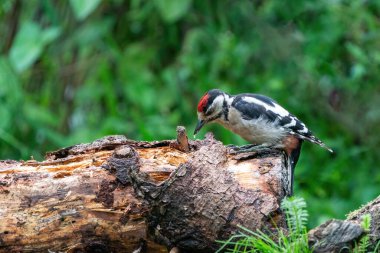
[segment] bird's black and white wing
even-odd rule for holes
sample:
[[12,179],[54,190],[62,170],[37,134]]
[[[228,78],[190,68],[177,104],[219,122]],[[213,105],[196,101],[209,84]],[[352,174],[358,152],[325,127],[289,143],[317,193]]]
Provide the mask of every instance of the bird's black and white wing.
[[306,126],[303,122],[298,119],[277,103],[272,99],[268,97],[262,95],[254,94],[240,94],[234,98],[232,106],[238,109],[241,113],[242,117],[246,120],[252,120],[263,119],[267,121],[269,126],[271,124],[283,130],[290,134],[294,135],[303,140],[306,140],[316,144],[332,152],[332,150],[325,145],[325,144],[312,134],[312,133]]

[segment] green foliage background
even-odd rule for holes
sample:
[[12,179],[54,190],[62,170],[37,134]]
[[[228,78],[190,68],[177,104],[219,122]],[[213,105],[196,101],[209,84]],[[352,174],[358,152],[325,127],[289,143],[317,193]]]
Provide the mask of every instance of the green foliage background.
[[[295,1],[264,0],[260,1],[164,0],[100,0],[42,1],[2,0],[0,4],[0,159],[41,159],[46,151],[82,142],[88,142],[105,135],[124,134],[132,139],[149,140],[174,138],[176,125],[185,125],[190,133],[196,124],[196,104],[203,93],[212,88],[219,88],[231,93],[253,92],[269,95],[300,118],[325,142],[336,151],[333,155],[312,144],[305,144],[296,171],[296,194],[304,197],[309,206],[311,227],[330,217],[343,218],[346,213],[380,194],[379,151],[380,129],[380,1],[345,0]],[[244,144],[241,139],[218,126],[209,126],[198,137],[211,130],[225,143]]]

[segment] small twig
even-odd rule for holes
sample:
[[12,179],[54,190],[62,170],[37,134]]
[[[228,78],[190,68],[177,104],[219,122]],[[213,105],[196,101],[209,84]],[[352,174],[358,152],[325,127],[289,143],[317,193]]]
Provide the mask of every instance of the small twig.
[[177,130],[176,128],[177,134],[177,140],[176,142],[171,144],[171,148],[172,147],[181,151],[185,152],[189,152],[190,150],[188,139],[185,127],[181,126],[177,126]]

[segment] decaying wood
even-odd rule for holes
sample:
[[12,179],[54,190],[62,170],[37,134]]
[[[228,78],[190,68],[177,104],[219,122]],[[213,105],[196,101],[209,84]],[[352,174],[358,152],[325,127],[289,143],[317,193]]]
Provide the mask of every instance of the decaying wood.
[[360,222],[363,215],[366,214],[370,214],[371,218],[370,237],[373,245],[380,241],[380,196],[378,196],[378,197],[361,208],[353,212],[348,215],[348,220],[358,223]]
[[334,220],[330,220],[309,232],[309,241],[314,247],[314,252],[341,252],[345,249],[352,249],[356,240],[362,235],[364,231],[360,225],[356,223],[350,221]]
[[112,136],[101,139],[89,144],[81,144],[48,153],[45,161],[0,161],[0,252],[134,252],[165,252],[174,247],[185,252],[210,252],[217,248],[215,240],[225,239],[235,231],[237,223],[252,229],[272,229],[274,221],[278,227],[285,227],[279,208],[279,204],[284,195],[282,184],[285,163],[282,153],[273,153],[260,158],[252,154],[238,159],[228,153],[226,147],[209,135],[203,141],[174,141],[140,142],[129,140],[122,136]]
[[[367,250],[369,252],[374,249],[380,240],[380,196],[361,208],[349,214],[347,220],[342,221],[340,220],[330,220],[309,232],[309,243],[315,247],[315,252],[348,252],[358,244],[361,237],[367,234],[370,236],[370,245]],[[369,233],[364,231],[361,225],[362,217],[366,214],[370,214],[371,218],[371,224]]]

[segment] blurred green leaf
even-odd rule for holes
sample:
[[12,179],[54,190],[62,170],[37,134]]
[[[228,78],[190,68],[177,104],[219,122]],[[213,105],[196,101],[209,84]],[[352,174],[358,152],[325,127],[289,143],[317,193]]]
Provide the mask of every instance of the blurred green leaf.
[[78,20],[83,20],[95,10],[101,2],[101,0],[70,0],[70,3],[75,15]]
[[363,77],[366,72],[366,71],[365,67],[361,64],[354,64],[354,66],[352,66],[351,71],[351,75],[353,79],[359,79]]
[[179,0],[181,1],[175,0],[154,0],[154,2],[161,16],[166,22],[171,23],[176,21],[184,16],[191,6],[192,0]]
[[28,103],[23,109],[27,118],[29,123],[31,124],[35,124],[36,126],[41,125],[45,127],[54,126],[58,126],[59,120],[56,115],[53,115],[47,108],[37,105],[31,104],[33,103]]
[[361,62],[359,63],[363,63],[367,62],[367,57],[365,53],[361,47],[352,43],[348,43],[347,42],[346,47],[348,51],[355,59],[356,60]]
[[60,29],[56,27],[53,27],[42,30],[42,28],[37,24],[33,22],[25,22],[21,27],[16,36],[14,44],[13,44],[9,54],[10,60],[13,66],[18,72],[22,72],[31,66],[38,58],[42,52],[44,47],[58,37],[60,33]]
[[51,27],[42,31],[41,36],[41,40],[44,46],[52,42],[53,41],[60,35],[61,31],[58,27]]
[[12,7],[12,5],[14,1],[12,0],[3,0],[2,2],[1,0],[0,7],[0,16],[3,15],[9,11]]
[[12,126],[12,119],[16,118],[12,115],[16,112],[19,113],[20,105],[22,97],[20,84],[16,74],[14,72],[7,58],[0,56],[0,118],[1,116],[0,124],[0,128],[5,129],[7,132]]

